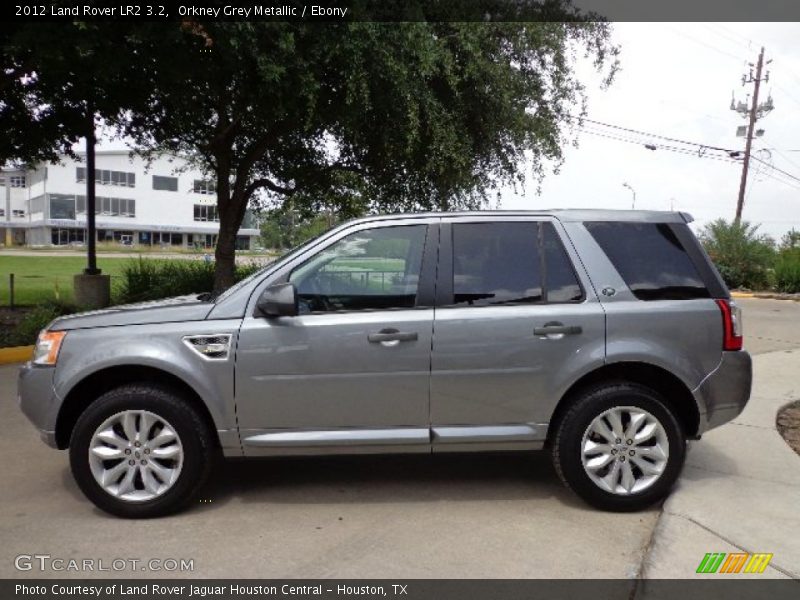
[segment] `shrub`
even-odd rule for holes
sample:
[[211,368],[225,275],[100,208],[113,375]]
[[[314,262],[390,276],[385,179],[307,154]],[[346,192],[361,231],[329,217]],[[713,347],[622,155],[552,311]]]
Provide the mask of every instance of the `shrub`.
[[[130,262],[122,269],[121,282],[116,291],[116,298],[120,303],[138,302],[184,295],[195,293],[199,294],[212,291],[215,265],[212,261],[184,260],[154,260],[141,257]],[[261,267],[255,263],[236,266],[235,278],[237,282]]]
[[699,236],[706,250],[728,286],[734,288],[746,287],[752,289],[762,289],[768,286],[769,274],[775,259],[774,241],[769,236],[757,233],[759,226],[747,222],[729,223],[721,218],[706,225]]
[[76,312],[77,310],[73,305],[49,301],[36,306],[26,314],[14,329],[5,333],[0,340],[0,347],[7,347],[31,345],[35,343],[38,333],[57,317]]
[[774,272],[776,290],[780,292],[791,293],[800,293],[800,248],[793,248],[782,252],[776,262]]

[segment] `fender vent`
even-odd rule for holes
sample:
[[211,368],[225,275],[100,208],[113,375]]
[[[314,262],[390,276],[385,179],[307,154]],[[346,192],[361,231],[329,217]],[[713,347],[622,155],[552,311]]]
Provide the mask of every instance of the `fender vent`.
[[187,336],[183,337],[183,342],[189,347],[205,359],[210,360],[226,360],[229,356],[231,340],[231,334],[211,334],[207,335],[201,335]]

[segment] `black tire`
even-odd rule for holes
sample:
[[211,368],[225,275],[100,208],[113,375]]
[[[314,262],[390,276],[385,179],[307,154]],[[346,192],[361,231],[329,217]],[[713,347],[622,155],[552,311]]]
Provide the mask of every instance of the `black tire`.
[[[169,389],[153,384],[138,383],[121,386],[105,393],[95,400],[80,416],[71,435],[70,448],[70,462],[73,475],[82,492],[99,508],[108,513],[125,518],[146,518],[163,516],[177,511],[187,505],[195,496],[207,479],[218,452],[213,440],[213,433],[197,412],[180,395]],[[90,443],[97,429],[110,417],[127,410],[146,410],[166,420],[173,428],[179,437],[183,452],[183,463],[177,478],[169,489],[153,499],[133,502],[115,497],[100,486],[92,472],[89,457]]]
[[[556,470],[563,483],[592,506],[605,510],[624,512],[641,510],[666,497],[681,472],[686,454],[686,436],[680,424],[660,395],[647,387],[627,382],[612,382],[586,389],[577,396],[557,424],[551,446],[553,462]],[[581,445],[585,433],[594,419],[611,408],[631,406],[643,409],[657,419],[666,433],[669,449],[666,466],[658,479],[644,490],[624,495],[616,494],[602,488],[590,478],[583,466]]]

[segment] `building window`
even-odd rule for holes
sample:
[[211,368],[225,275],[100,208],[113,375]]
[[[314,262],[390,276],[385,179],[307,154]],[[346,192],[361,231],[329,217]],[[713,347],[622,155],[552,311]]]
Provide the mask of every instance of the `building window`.
[[[125,187],[135,187],[135,173],[100,169],[95,169],[95,184],[120,186]],[[76,182],[81,183],[86,181],[86,167],[76,167]]]
[[15,217],[25,217],[26,214],[24,210],[17,209],[13,209],[15,210],[12,210],[12,216]]
[[76,214],[75,197],[71,195],[57,194],[49,194],[50,210],[50,219],[70,219],[74,220]]
[[9,183],[10,187],[15,188],[22,188],[26,187],[26,175],[19,175],[15,176],[9,176]]
[[[95,200],[95,214],[105,216],[119,216],[132,218],[135,217],[135,199],[129,199],[97,196]],[[77,214],[86,214],[86,197],[83,195],[76,195],[76,210]]]
[[153,182],[152,184],[153,190],[171,191],[176,192],[178,189],[178,177],[173,177],[153,175]]
[[237,236],[235,244],[236,250],[250,250],[250,236]]
[[51,230],[51,240],[53,245],[84,244],[86,237],[86,232],[84,229],[66,228],[55,228]]
[[219,218],[217,208],[215,205],[196,205],[194,207],[194,221],[211,222],[219,222]]
[[202,180],[194,180],[193,185],[193,192],[199,194],[212,195],[216,193],[216,189],[214,181]]
[[0,208],[0,217],[5,217],[5,209]]

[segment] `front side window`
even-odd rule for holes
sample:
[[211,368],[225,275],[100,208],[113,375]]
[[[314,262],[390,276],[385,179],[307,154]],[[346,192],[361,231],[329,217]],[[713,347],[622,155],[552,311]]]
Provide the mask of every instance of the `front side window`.
[[353,233],[336,242],[293,270],[288,280],[297,287],[301,313],[349,310],[367,310],[413,308],[416,303],[426,229],[426,225],[410,225],[366,230]]

